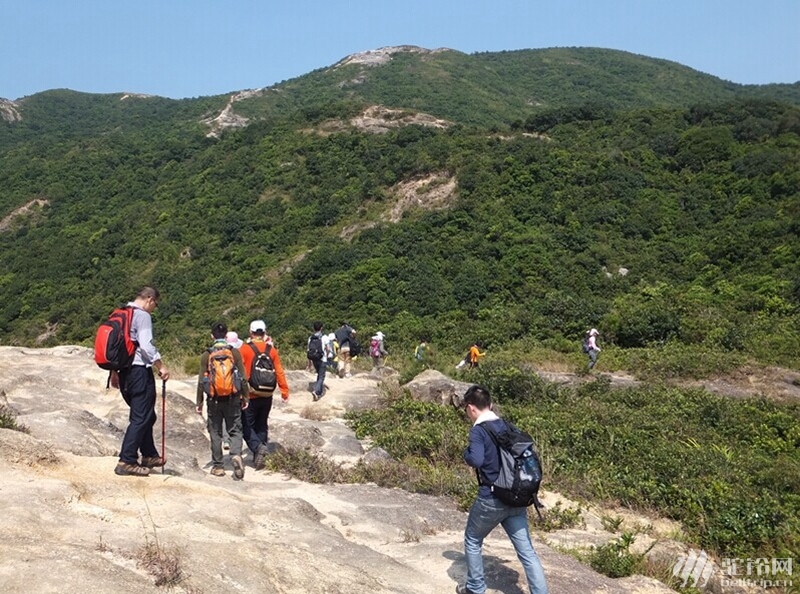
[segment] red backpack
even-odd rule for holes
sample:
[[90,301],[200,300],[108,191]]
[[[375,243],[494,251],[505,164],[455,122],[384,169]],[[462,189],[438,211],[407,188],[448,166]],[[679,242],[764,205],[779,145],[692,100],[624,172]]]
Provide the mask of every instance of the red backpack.
[[133,318],[134,307],[129,306],[122,308],[115,309],[99,327],[95,336],[94,359],[98,366],[105,370],[118,371],[131,366],[134,358],[137,343],[132,341],[130,332]]

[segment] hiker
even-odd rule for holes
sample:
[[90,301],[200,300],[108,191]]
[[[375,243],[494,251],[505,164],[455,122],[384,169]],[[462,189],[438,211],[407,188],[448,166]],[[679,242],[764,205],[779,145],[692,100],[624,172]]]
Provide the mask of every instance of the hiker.
[[[237,332],[233,331],[228,331],[225,338],[227,343],[233,348],[240,349],[244,342],[239,337]],[[223,451],[230,451],[230,437],[226,426],[223,430]],[[244,415],[244,411],[241,412],[242,416]]]
[[496,481],[500,473],[500,461],[498,449],[491,436],[483,424],[491,425],[498,432],[506,429],[506,424],[493,410],[490,394],[485,387],[474,385],[466,391],[463,401],[465,413],[474,426],[470,429],[468,447],[464,450],[463,458],[468,465],[476,469],[479,480],[478,494],[470,509],[464,535],[464,544],[467,569],[466,585],[456,587],[457,594],[474,594],[486,592],[482,552],[482,545],[485,538],[498,524],[502,526],[509,538],[523,567],[531,594],[547,594],[547,587],[543,569],[539,559],[533,548],[528,523],[526,507],[512,507],[502,502],[493,495],[490,485]]
[[[266,323],[262,320],[253,320],[249,326],[250,338],[241,350],[247,382],[250,389],[250,405],[245,411],[244,439],[253,456],[253,462],[256,470],[262,469],[266,463],[268,436],[268,420],[273,404],[274,388],[279,387],[283,401],[289,401],[289,389],[278,351],[272,340],[266,333]],[[271,381],[260,378],[270,375],[270,370],[255,364],[259,361],[261,353],[266,355],[265,363],[271,366]]]
[[338,365],[339,346],[334,333],[329,333],[323,337],[323,344],[326,354],[326,368],[333,373],[337,373]]
[[596,342],[596,338],[600,333],[594,328],[587,331],[586,346],[586,351],[589,358],[588,369],[592,370],[597,361],[597,355],[601,350]]
[[384,358],[388,355],[388,351],[385,349],[384,340],[385,336],[380,330],[371,338],[370,349],[370,353],[373,363],[373,369],[379,369],[383,367],[384,363]]
[[339,345],[339,350],[338,373],[339,377],[351,377],[351,339],[354,339],[356,332],[347,322],[343,322],[341,326],[335,333],[335,337]]
[[117,475],[148,476],[151,468],[163,466],[164,461],[155,446],[152,430],[157,418],[155,407],[157,394],[155,380],[152,370],[153,366],[161,380],[165,382],[169,379],[170,373],[153,342],[152,313],[158,306],[160,299],[159,290],[145,285],[137,294],[134,300],[126,304],[134,309],[130,330],[130,338],[136,345],[134,359],[130,367],[110,372],[110,385],[120,390],[123,398],[130,409],[128,426],[123,437],[118,463],[114,470]]
[[207,402],[207,427],[209,432],[212,462],[211,475],[221,477],[225,475],[223,460],[223,429],[227,430],[230,440],[230,453],[234,471],[233,480],[242,480],[244,476],[244,464],[242,458],[242,436],[243,432],[241,410],[248,408],[249,392],[245,377],[245,370],[241,353],[226,342],[227,327],[223,322],[213,324],[211,331],[213,343],[201,356],[196,395],[196,413],[202,415],[204,395]]
[[427,368],[427,356],[428,346],[427,342],[424,340],[419,343],[415,349],[414,354],[414,358],[416,362],[423,365]]
[[470,347],[468,355],[468,362],[470,370],[479,366],[479,359],[485,356],[485,352],[481,353],[479,349],[483,347],[483,344],[480,342],[476,342]]
[[243,344],[243,342],[239,337],[237,332],[233,331],[228,331],[225,338],[227,343],[232,347],[236,349],[240,349]]
[[327,364],[327,354],[325,348],[325,342],[328,338],[322,334],[323,324],[320,320],[313,323],[314,334],[308,338],[307,353],[308,360],[312,362],[316,375],[316,380],[311,391],[312,395],[313,401],[317,401],[322,397],[324,388],[324,382]]

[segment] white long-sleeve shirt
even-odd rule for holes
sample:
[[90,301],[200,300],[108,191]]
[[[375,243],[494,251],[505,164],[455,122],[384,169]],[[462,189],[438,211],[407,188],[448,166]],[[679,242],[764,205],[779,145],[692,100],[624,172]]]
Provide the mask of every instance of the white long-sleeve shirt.
[[151,367],[155,361],[161,360],[161,356],[157,349],[153,343],[153,338],[152,319],[150,314],[133,302],[129,302],[127,305],[133,307],[133,317],[130,330],[131,340],[137,343],[134,359],[132,364],[142,366]]

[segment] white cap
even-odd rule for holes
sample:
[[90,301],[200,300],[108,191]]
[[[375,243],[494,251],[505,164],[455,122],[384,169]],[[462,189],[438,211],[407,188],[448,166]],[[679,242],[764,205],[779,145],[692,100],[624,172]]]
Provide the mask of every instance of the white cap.
[[255,320],[250,323],[249,331],[252,333],[262,332],[266,332],[266,323],[262,320]]
[[594,328],[592,328],[589,332],[589,334],[590,336],[599,335],[599,332]]
[[226,342],[231,346],[238,349],[242,346],[243,342],[239,337],[237,333],[233,331],[229,331],[226,335]]
[[376,334],[378,340],[383,340],[385,336],[381,331],[378,331]]

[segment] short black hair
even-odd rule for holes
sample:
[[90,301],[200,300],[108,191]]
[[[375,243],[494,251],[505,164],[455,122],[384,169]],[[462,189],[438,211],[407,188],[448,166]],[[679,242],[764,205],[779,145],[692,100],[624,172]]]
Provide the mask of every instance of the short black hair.
[[320,321],[315,321],[313,324],[313,328],[315,332],[317,332],[321,331],[323,327],[323,323]]
[[212,325],[212,336],[216,339],[221,339],[225,338],[228,331],[227,325],[222,322],[218,322]]
[[150,286],[143,286],[137,293],[137,298],[145,299],[150,298],[154,299],[156,302],[160,302],[160,294],[158,290],[154,287]]
[[489,409],[492,403],[491,397],[487,388],[480,385],[473,385],[464,393],[463,402],[464,406],[471,404],[480,410]]

